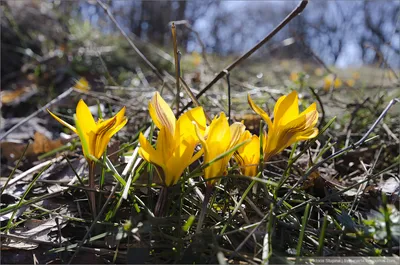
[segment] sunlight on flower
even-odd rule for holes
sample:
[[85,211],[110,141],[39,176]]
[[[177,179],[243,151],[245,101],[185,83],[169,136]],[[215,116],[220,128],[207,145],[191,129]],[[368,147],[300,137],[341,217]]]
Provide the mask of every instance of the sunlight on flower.
[[88,161],[93,160],[89,157],[92,156],[98,159],[102,156],[112,136],[125,126],[127,122],[127,118],[125,116],[125,106],[113,117],[109,119],[105,120],[99,119],[96,123],[88,107],[82,99],[78,103],[76,110],[76,122],[83,134],[79,134],[77,129],[71,125],[61,119],[54,114],[49,110],[47,110],[56,120],[71,130],[78,134],[82,143],[84,142],[88,144],[88,149],[86,152],[84,147],[83,149],[84,155]]
[[298,141],[306,140],[314,138],[318,134],[318,130],[315,126],[318,120],[318,113],[316,107],[316,103],[311,104],[305,111],[299,113],[298,100],[298,96],[296,90],[285,96],[280,97],[277,101],[274,108],[274,119],[272,122],[267,113],[254,103],[248,94],[248,101],[252,109],[261,116],[268,126],[268,132],[263,139],[264,159],[266,162],[274,155],[279,153],[289,146]]
[[139,135],[140,146],[139,153],[143,159],[155,165],[157,170],[158,174],[165,186],[171,186],[176,184],[179,180],[185,168],[186,168],[201,156],[203,152],[198,152],[194,154],[195,148],[199,141],[196,135],[195,129],[192,123],[193,122],[198,126],[199,130],[203,136],[206,132],[206,120],[204,112],[201,107],[197,107],[184,113],[177,121],[171,109],[157,91],[149,103],[149,112],[152,119],[159,130],[155,149],[142,133]]
[[257,176],[257,169],[260,158],[260,141],[258,135],[252,135],[247,129],[242,135],[239,142],[242,142],[251,139],[250,142],[242,146],[235,152],[234,156],[239,165],[241,171],[243,175],[248,176]]
[[[238,144],[240,143],[241,135],[245,132],[245,127],[242,123],[236,122],[229,126],[225,113],[221,112],[220,115],[214,118],[209,127],[209,131],[206,139],[201,133],[200,129],[195,124],[197,135],[204,150],[204,163],[206,164],[210,162],[214,159],[228,151]],[[212,186],[218,180],[213,178],[224,175],[229,161],[234,152],[230,152],[220,159],[212,163],[204,169],[204,177],[207,181],[207,185]]]

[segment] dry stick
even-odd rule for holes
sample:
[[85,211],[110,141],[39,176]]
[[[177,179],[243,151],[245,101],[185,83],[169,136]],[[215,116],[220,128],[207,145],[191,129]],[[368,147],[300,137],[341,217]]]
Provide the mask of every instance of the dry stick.
[[297,38],[300,39],[302,45],[306,48],[307,52],[311,54],[311,55],[317,62],[318,63],[329,73],[335,75],[337,75],[329,69],[329,68],[317,54],[312,50],[310,46],[306,44],[303,38]]
[[326,115],[324,105],[320,97],[316,92],[313,87],[310,86],[308,87],[311,92],[314,96],[318,102],[320,106],[322,114],[320,122],[318,126],[318,128],[320,131],[325,124],[325,117]]
[[175,63],[175,68],[176,88],[176,110],[177,116],[179,115],[179,111],[180,95],[180,73],[178,55],[177,41],[176,32],[176,28],[174,22],[172,22],[171,29],[172,36],[173,42],[174,59]]
[[164,83],[164,81],[163,77],[157,69],[143,54],[136,46],[129,37],[116,20],[115,18],[106,4],[104,4],[101,0],[97,0],[97,3],[101,6],[112,21],[117,27],[121,33],[129,43],[130,45],[141,58],[151,69],[155,75],[159,78],[162,83]]
[[[283,203],[299,185],[301,185],[304,180],[308,178],[308,176],[324,163],[329,160],[338,156],[352,149],[356,149],[366,141],[368,137],[375,128],[384,117],[393,105],[400,102],[400,99],[394,98],[389,102],[387,106],[381,114],[377,119],[371,126],[369,130],[365,133],[361,139],[355,143],[351,145],[332,154],[323,160],[319,162],[312,167],[308,170],[306,172],[284,196],[274,205],[274,210],[281,206]],[[262,218],[262,219],[253,229],[239,245],[235,250],[235,252],[238,252],[252,235],[259,227],[268,217],[269,213]],[[328,198],[325,198],[319,201],[323,201]],[[354,185],[358,185],[361,183],[357,183]]]
[[20,180],[24,179],[26,177],[30,174],[43,168],[50,164],[59,162],[64,158],[62,157],[57,157],[39,164],[27,170],[10,180],[3,188],[3,189],[11,186]]
[[231,121],[231,91],[230,78],[230,74],[227,70],[226,72],[226,76],[228,88],[228,119],[230,123]]
[[75,88],[71,87],[55,98],[39,109],[30,115],[19,122],[6,132],[2,135],[0,137],[0,141],[20,126],[24,124],[35,116],[49,107],[55,103],[61,100],[69,95],[74,89]]
[[375,47],[371,45],[367,44],[363,47],[371,49],[375,51],[379,58],[379,65],[380,67],[383,63],[384,65],[384,66],[390,70],[397,80],[398,82],[400,79],[399,77],[393,69],[387,62],[387,61],[384,57],[384,56],[381,51],[380,51]]
[[193,28],[189,22],[190,21],[185,20],[181,20],[179,21],[174,21],[175,25],[184,25],[187,29],[195,34],[196,38],[200,45],[202,49],[202,56],[206,65],[211,71],[215,71],[211,66],[209,62],[208,61],[206,53],[206,47],[201,39],[199,32],[193,29]]
[[[204,88],[202,89],[196,97],[198,99],[208,90],[220,79],[225,75],[226,75],[226,71],[230,72],[238,65],[249,57],[267,42],[273,37],[293,19],[302,12],[307,5],[309,0],[303,0],[282,22],[267,35],[264,39],[259,42],[252,48],[247,52],[240,57],[231,64],[217,74],[213,80]],[[181,113],[192,105],[192,102],[190,102],[182,109],[180,113]]]

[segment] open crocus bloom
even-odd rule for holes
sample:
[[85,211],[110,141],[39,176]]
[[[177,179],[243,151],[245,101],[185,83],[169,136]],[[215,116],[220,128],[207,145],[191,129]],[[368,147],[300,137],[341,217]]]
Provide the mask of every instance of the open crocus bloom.
[[184,113],[177,121],[171,109],[157,91],[149,104],[149,110],[151,118],[160,131],[157,138],[156,148],[154,149],[150,142],[149,143],[142,133],[139,137],[140,145],[139,153],[143,159],[156,165],[159,174],[165,186],[171,186],[176,184],[179,180],[185,168],[186,168],[201,156],[202,152],[194,153],[198,141],[192,121],[199,127],[202,134],[204,135],[206,130],[206,120],[204,112],[201,107],[197,107]]
[[[245,130],[245,126],[241,123],[237,122],[229,126],[226,116],[222,111],[219,116],[214,118],[209,127],[207,139],[205,139],[200,130],[196,130],[199,139],[204,150],[204,163],[207,164],[220,155],[228,151],[238,144],[240,143],[241,136]],[[217,179],[215,177],[224,175],[228,163],[233,154],[233,151],[220,159],[214,162],[204,169],[204,177],[208,185],[213,185]]]
[[102,156],[112,136],[125,126],[127,122],[127,118],[125,116],[125,106],[113,117],[109,119],[105,120],[99,119],[96,123],[88,107],[82,99],[78,103],[76,110],[76,122],[83,134],[81,136],[78,132],[76,128],[61,119],[51,112],[52,111],[47,110],[55,119],[65,126],[79,135],[81,142],[85,141],[88,145],[88,153],[86,153],[84,149],[84,154],[85,158],[89,161],[91,160],[90,155],[98,159]]
[[252,135],[247,129],[242,135],[239,142],[243,142],[250,139],[250,142],[238,148],[234,155],[234,156],[240,167],[242,174],[246,176],[257,176],[257,168],[259,163],[260,157],[260,143],[258,135]]
[[274,109],[274,120],[272,122],[267,113],[254,103],[248,94],[248,101],[252,109],[261,116],[268,126],[268,132],[265,136],[264,143],[264,160],[267,161],[274,155],[281,152],[287,147],[298,141],[307,140],[313,138],[318,135],[318,130],[315,126],[318,120],[318,113],[316,107],[316,103],[311,104],[307,109],[300,113],[299,114],[298,99],[298,94],[294,91],[289,94],[290,95],[280,97],[276,103]]

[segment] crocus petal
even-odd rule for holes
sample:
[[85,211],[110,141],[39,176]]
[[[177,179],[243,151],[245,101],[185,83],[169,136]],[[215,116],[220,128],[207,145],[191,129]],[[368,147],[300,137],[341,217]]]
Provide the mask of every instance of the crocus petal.
[[248,102],[250,106],[253,110],[255,112],[262,117],[262,118],[267,124],[269,129],[270,128],[272,127],[272,122],[270,118],[267,113],[258,106],[253,102],[250,96],[250,94],[248,94]]
[[202,108],[203,107],[197,107],[195,108],[190,110],[181,115],[178,120],[176,124],[176,130],[175,137],[179,137],[183,138],[192,137],[196,139],[196,134],[195,129],[192,122],[195,122],[197,125],[200,133],[203,135],[205,134],[206,126],[206,120],[204,112]]
[[[82,144],[82,148],[84,155],[87,160],[91,160],[90,159],[89,155],[91,154],[94,155],[95,150],[93,142],[94,136],[95,135],[93,131],[91,131],[88,133],[82,130],[81,131],[81,135],[77,130],[77,133],[79,137]],[[82,128],[81,121],[77,119],[75,120],[77,128]],[[89,150],[85,151],[84,144],[84,142],[86,142],[88,149]]]
[[197,124],[194,122],[193,121],[193,125],[195,129],[196,134],[202,146],[202,150],[203,149],[205,153],[208,153],[209,149],[208,151],[208,145],[204,137],[201,133],[200,129],[199,129]]
[[125,126],[128,120],[125,117],[119,124],[117,121],[116,126],[115,124],[111,131],[111,136],[112,136],[120,130]]
[[[203,144],[205,151],[204,162],[208,163],[210,162],[220,155],[228,151],[229,147],[231,143],[231,136],[229,124],[226,118],[225,113],[221,112],[219,116],[214,118],[210,125],[205,147]],[[230,158],[233,154],[231,153],[225,155],[225,157],[215,161],[204,169],[204,178],[208,181],[208,185],[213,185],[217,179],[211,179],[223,174],[226,168],[228,162]]]
[[255,176],[257,173],[257,169],[260,158],[260,142],[258,136],[254,135],[253,135],[250,142],[244,146],[243,152],[242,152],[241,156],[242,156],[245,163],[241,165],[242,167],[242,173],[247,176]]
[[96,124],[92,115],[88,107],[85,102],[81,99],[78,103],[77,107],[76,108],[76,115],[82,130],[83,131],[87,133],[91,131],[94,131],[96,127]]
[[149,107],[148,105],[150,115],[152,119],[156,126],[160,129],[164,126],[172,136],[175,134],[175,129],[176,119],[170,107],[169,106],[160,95],[157,91],[149,103]]
[[[243,142],[251,138],[252,136],[250,132],[250,131],[247,130],[242,134],[241,135],[239,142]],[[244,148],[247,145],[242,145],[244,146],[239,147],[237,151],[239,153],[243,152]]]
[[164,127],[162,127],[159,131],[157,138],[156,147],[157,152],[161,155],[164,162],[165,163],[166,163],[172,154],[176,145],[175,140],[169,133],[169,131]]
[[237,145],[242,135],[245,131],[246,128],[244,124],[239,122],[234,122],[230,127],[230,133],[231,137],[230,144],[228,148],[229,149],[230,149]]
[[140,132],[139,138],[140,146],[139,150],[139,154],[142,158],[148,162],[153,163],[160,166],[164,163],[161,156],[160,156],[148,141],[145,136],[141,133]]
[[126,107],[125,106],[115,115],[116,119],[116,124],[120,124],[121,123],[125,120],[126,120],[125,113],[126,111]]
[[230,133],[226,133],[230,131],[229,124],[226,118],[226,117],[225,113],[221,112],[219,116],[214,118],[210,126],[209,132],[207,138],[207,143],[216,142],[220,142],[224,144],[229,144],[230,142]]
[[299,116],[298,107],[298,96],[296,91],[292,91],[289,95],[285,96],[283,96],[279,99],[278,100],[274,108],[274,124],[286,123],[295,117]]
[[291,145],[296,142],[301,141],[308,140],[313,138],[317,136],[319,131],[318,130],[317,128],[310,128],[310,129],[292,134],[287,138],[284,141],[286,144],[282,146],[281,147],[278,151],[277,149],[275,153],[278,153],[282,151],[287,147]]
[[167,162],[166,167],[169,171],[165,181],[167,186],[175,185],[179,180],[185,168],[187,168],[190,164],[191,158],[193,154],[195,146],[196,145],[190,142],[182,142],[172,155]]
[[65,126],[71,130],[75,133],[77,133],[77,132],[76,128],[71,125],[68,123],[64,121],[54,114],[49,110],[47,108],[47,110],[51,116],[63,125]]

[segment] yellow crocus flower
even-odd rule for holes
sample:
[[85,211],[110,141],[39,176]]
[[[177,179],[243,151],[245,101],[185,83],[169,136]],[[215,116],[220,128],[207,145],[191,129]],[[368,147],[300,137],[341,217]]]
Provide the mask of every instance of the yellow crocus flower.
[[177,121],[171,109],[157,91],[149,104],[149,111],[152,119],[159,130],[155,149],[147,140],[142,133],[139,137],[140,145],[139,153],[143,159],[156,165],[157,171],[165,186],[171,186],[176,184],[179,180],[185,168],[186,168],[201,156],[202,152],[194,154],[195,148],[198,142],[192,122],[195,122],[200,129],[202,134],[206,132],[206,120],[204,112],[201,107],[197,107],[184,113]]
[[318,113],[316,107],[316,103],[311,104],[307,109],[300,113],[299,114],[298,101],[298,96],[296,90],[285,96],[280,97],[276,103],[274,109],[274,119],[272,122],[267,113],[254,103],[248,94],[248,101],[252,109],[261,116],[268,126],[268,132],[263,140],[264,160],[267,161],[274,155],[281,152],[287,147],[298,141],[307,140],[313,138],[318,134],[318,130],[315,126],[318,120]]
[[93,160],[89,157],[92,156],[98,159],[102,156],[112,136],[125,126],[127,122],[127,118],[125,116],[125,106],[113,117],[109,119],[105,120],[100,119],[96,122],[93,117],[88,107],[82,99],[78,103],[76,110],[76,122],[79,127],[82,131],[83,135],[79,135],[76,128],[61,119],[54,114],[49,110],[47,110],[56,120],[74,132],[78,134],[82,143],[84,140],[88,145],[88,154],[83,149],[85,158],[89,161]]
[[[209,127],[209,129],[206,140],[199,130],[195,130],[204,150],[204,163],[207,164],[220,155],[228,151],[238,144],[240,143],[241,136],[245,130],[245,125],[241,123],[236,122],[229,126],[225,113],[221,112],[219,116],[214,118]],[[204,169],[204,176],[208,186],[212,186],[216,181],[215,177],[224,175],[228,163],[233,154],[233,152],[214,162]]]
[[257,176],[257,168],[259,163],[260,157],[260,141],[258,135],[252,135],[247,129],[242,135],[239,142],[243,142],[250,139],[250,142],[238,148],[234,156],[240,167],[242,174],[246,176]]

